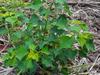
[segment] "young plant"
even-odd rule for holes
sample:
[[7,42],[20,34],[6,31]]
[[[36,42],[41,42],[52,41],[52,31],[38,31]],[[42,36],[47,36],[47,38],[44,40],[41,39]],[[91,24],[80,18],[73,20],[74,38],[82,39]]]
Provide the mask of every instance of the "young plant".
[[[88,31],[88,26],[82,21],[76,20],[72,20],[70,17],[71,13],[69,8],[66,2],[66,0],[34,0],[30,3],[24,3],[22,4],[24,5],[20,6],[20,10],[18,7],[14,8],[12,6],[9,10],[11,11],[7,11],[6,9],[1,11],[3,15],[0,18],[0,24],[2,24],[2,27],[0,27],[1,33],[0,31],[0,35],[4,35],[7,36],[8,34],[8,38],[9,44],[12,46],[7,50],[7,54],[3,57],[5,65],[6,66],[12,67],[16,69],[16,70],[19,75],[21,74],[26,75],[24,74],[31,75],[36,74],[38,71],[38,74],[42,75],[46,74],[47,75],[57,74],[58,75],[60,74],[67,75],[69,74],[68,69],[69,61],[75,59],[76,56],[85,56],[90,52],[94,50],[95,50],[93,42],[93,38],[92,34]],[[5,13],[3,12],[4,10],[5,12]],[[0,7],[3,8],[5,7]],[[76,46],[77,43],[77,48]],[[8,12],[8,16],[7,14]]]

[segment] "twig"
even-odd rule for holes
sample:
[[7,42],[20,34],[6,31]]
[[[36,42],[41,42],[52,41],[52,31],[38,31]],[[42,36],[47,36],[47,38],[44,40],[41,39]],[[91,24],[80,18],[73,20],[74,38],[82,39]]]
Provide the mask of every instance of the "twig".
[[15,49],[15,45],[14,47],[13,43],[10,38],[12,38],[10,36],[9,29],[6,23],[5,26],[5,27],[8,31],[8,41],[11,42],[12,45]]
[[0,41],[6,42],[10,42],[6,40],[0,37]]
[[90,5],[95,4],[96,5],[100,5],[100,2],[66,2],[70,5],[74,5],[78,4],[83,5]]
[[1,53],[6,50],[6,49],[8,46],[8,44],[4,46],[4,47],[0,52]]
[[[88,64],[84,64],[73,66],[70,67],[66,66],[70,69],[79,67],[86,66],[90,66],[94,64],[95,63],[90,63]],[[94,66],[98,66],[98,64],[96,62]]]
[[90,68],[88,72],[90,72],[92,70],[96,63],[100,55],[100,53],[96,58],[94,62]]
[[7,75],[14,69],[12,68],[7,68],[6,70],[4,67],[2,71],[0,71],[0,75]]
[[79,75],[88,75],[89,73],[90,72],[86,72],[82,73],[79,73]]
[[88,14],[83,10],[81,9],[79,10],[74,13],[73,12],[73,16],[77,15],[75,14],[79,14],[79,12],[83,12],[85,14],[86,18],[88,18]]

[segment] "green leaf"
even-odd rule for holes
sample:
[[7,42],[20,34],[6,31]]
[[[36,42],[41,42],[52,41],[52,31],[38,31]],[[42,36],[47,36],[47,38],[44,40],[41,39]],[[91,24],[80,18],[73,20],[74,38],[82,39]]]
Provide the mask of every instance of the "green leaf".
[[59,53],[57,57],[58,60],[60,60],[60,63],[65,64],[69,61],[67,61],[68,58],[67,53],[68,55],[67,49],[61,49],[60,48]]
[[7,66],[16,67],[18,62],[19,61],[15,58],[11,59],[5,60],[5,63],[3,63]]
[[69,6],[68,3],[64,3],[64,9],[66,12],[67,14],[68,12],[68,16],[71,16],[72,15],[72,11],[71,11]]
[[49,51],[48,47],[44,47],[43,49],[42,47],[41,53],[43,53],[47,55],[49,55],[50,52]]
[[57,26],[53,26],[51,29],[51,32],[54,33],[52,34],[57,33],[57,35],[60,35],[64,33],[64,30],[60,29],[59,30]]
[[19,58],[17,59],[22,60],[23,59],[26,54],[27,56],[27,52],[28,52],[26,48],[25,47],[21,45],[22,46],[19,46],[16,50],[16,58]]
[[56,0],[56,3],[61,3],[62,4],[66,2],[66,0]]
[[12,52],[16,49],[12,47],[7,49],[8,53],[14,53]]
[[49,42],[45,41],[41,41],[39,45],[39,48],[41,49]]
[[79,33],[78,42],[82,48],[86,43],[86,39],[83,37],[86,35],[80,34]]
[[95,50],[95,45],[94,47],[93,39],[90,39],[86,41],[86,46],[88,50],[93,51]]
[[61,53],[59,48],[57,49],[53,49],[53,54],[54,52],[55,57]]
[[51,13],[50,9],[41,8],[40,13],[41,16],[47,16],[45,17],[49,16],[50,12]]
[[49,56],[43,58],[42,56],[42,64],[43,64],[47,67],[52,67],[53,66],[51,57],[47,57]]
[[30,19],[29,21],[29,18],[25,17],[23,17],[24,22],[23,20],[24,23],[29,23]]
[[67,21],[67,17],[66,19],[65,15],[60,15],[60,16],[57,20],[56,26],[57,24],[58,28],[62,29],[66,28]]
[[34,74],[37,68],[37,64],[31,60],[26,60],[25,64],[26,66],[25,70],[26,68],[30,74],[30,75]]
[[34,73],[37,67],[36,63],[31,60],[26,60],[22,63],[25,64],[25,69],[30,70],[28,71],[32,73],[33,71]]
[[4,28],[0,28],[0,35],[4,35],[8,33],[8,32],[9,31]]
[[76,20],[69,20],[69,24],[75,25],[79,25],[83,23],[82,21]]
[[31,23],[34,25],[38,25],[39,17],[37,15],[33,14],[30,20],[30,24]]
[[5,20],[13,25],[17,20],[17,18],[13,16],[11,17],[9,17],[5,19]]
[[75,59],[75,58],[77,54],[77,50],[69,50],[65,51],[67,52],[67,57],[71,59]]
[[85,39],[89,39],[93,38],[93,35],[89,32],[85,32],[85,30],[82,34]]
[[78,41],[81,47],[82,47],[86,44],[86,40],[84,38],[80,37],[79,39],[78,37]]
[[27,56],[27,59],[32,59],[36,61],[39,61],[40,55],[39,57],[39,53],[32,50],[31,49]]
[[59,42],[60,40],[60,47],[63,48],[72,48],[72,46],[74,42],[74,37],[72,35],[71,37],[67,36],[61,36]]
[[25,41],[25,47],[29,49],[30,45],[34,44],[33,43],[33,40],[29,38]]
[[89,29],[88,25],[85,23],[81,24],[80,23],[80,27],[85,31],[88,31]]
[[87,40],[93,37],[91,33],[85,32],[79,34],[77,40],[78,38],[78,42],[82,48],[84,45],[85,45]]
[[81,28],[82,27],[78,26],[72,25],[74,26],[70,26],[68,29],[74,32],[80,32]]
[[21,31],[16,31],[18,32],[13,32],[11,35],[11,40],[14,42],[18,42],[21,38],[23,34]]
[[80,26],[81,29],[85,31],[88,31],[89,29],[87,24],[82,21],[76,20],[69,20],[69,24],[72,25],[78,26],[76,25]]
[[32,5],[31,3],[28,7],[29,8],[36,10],[38,10],[42,5],[42,1],[40,0],[34,0]]
[[65,75],[69,75],[68,72],[69,72],[67,68],[62,68],[61,71],[62,74]]
[[31,60],[27,60],[26,63],[28,69],[32,69],[33,68],[33,64]]
[[32,45],[29,45],[29,49],[34,50],[35,50],[36,46],[34,44],[30,44]]
[[22,12],[16,12],[15,16],[18,17],[23,17],[24,15],[24,13]]
[[85,46],[79,51],[79,55],[82,57],[86,57],[88,53],[88,51],[86,47]]
[[8,53],[4,55],[3,58],[4,61],[9,60],[10,56],[10,53],[9,55]]
[[18,68],[23,72],[31,72],[29,71],[34,72],[35,72],[37,67],[36,63],[34,62],[31,61],[33,60],[28,60],[24,59],[24,60],[19,62],[17,68]]

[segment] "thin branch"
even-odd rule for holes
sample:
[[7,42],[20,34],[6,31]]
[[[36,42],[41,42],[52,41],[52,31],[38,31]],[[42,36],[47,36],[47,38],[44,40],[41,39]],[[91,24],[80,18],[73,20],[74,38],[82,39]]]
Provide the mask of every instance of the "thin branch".
[[90,72],[92,70],[96,63],[100,55],[100,53],[96,58],[94,62],[90,68],[88,72]]
[[89,5],[93,4],[96,5],[100,5],[100,2],[66,2],[70,5],[74,5],[78,4],[82,5],[80,4],[85,5]]

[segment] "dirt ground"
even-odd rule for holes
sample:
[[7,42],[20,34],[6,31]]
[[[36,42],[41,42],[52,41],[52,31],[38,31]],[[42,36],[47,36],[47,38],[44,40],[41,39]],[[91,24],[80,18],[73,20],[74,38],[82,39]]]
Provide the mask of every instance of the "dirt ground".
[[[93,33],[94,37],[94,41],[96,49],[97,50],[89,54],[87,58],[82,58],[79,60],[77,59],[76,65],[78,62],[78,66],[80,64],[84,64],[84,63],[88,65],[90,67],[86,67],[87,71],[86,73],[83,73],[83,75],[100,75],[100,0],[68,0],[68,3],[72,9],[71,9],[73,12],[72,18],[73,18],[84,21],[88,24],[90,29],[91,33]],[[91,66],[90,64],[91,62]],[[82,67],[81,69],[83,69]],[[79,75],[81,75],[80,73]]]

